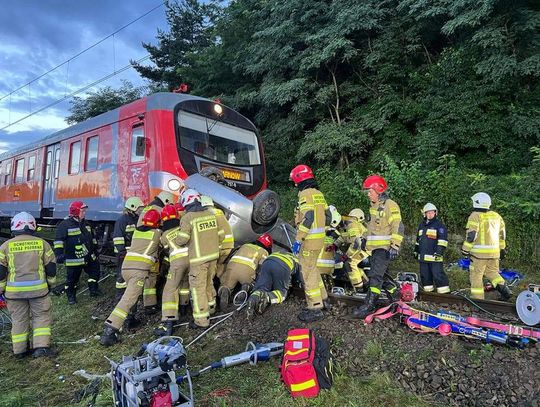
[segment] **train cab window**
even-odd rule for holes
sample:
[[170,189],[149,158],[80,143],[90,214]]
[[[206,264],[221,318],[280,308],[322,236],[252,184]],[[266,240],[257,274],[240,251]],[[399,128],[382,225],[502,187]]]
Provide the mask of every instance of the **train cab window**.
[[85,171],[93,171],[97,169],[98,159],[98,154],[99,136],[94,136],[87,139],[86,144],[86,154],[85,167]]
[[24,180],[24,158],[22,159],[16,160],[15,179],[15,183],[22,183]]
[[141,162],[145,160],[146,148],[146,140],[144,134],[144,129],[141,125],[140,127],[134,127],[132,134],[131,147],[131,163]]
[[71,174],[79,174],[80,164],[81,144],[80,140],[76,142],[72,143],[70,147],[70,154],[69,169],[68,173]]
[[12,161],[10,160],[6,162],[6,163],[4,175],[4,185],[8,185],[12,182],[11,181]]
[[29,181],[33,180],[34,179],[35,171],[35,165],[36,157],[37,156],[33,155],[29,157],[28,164],[27,175],[26,180]]

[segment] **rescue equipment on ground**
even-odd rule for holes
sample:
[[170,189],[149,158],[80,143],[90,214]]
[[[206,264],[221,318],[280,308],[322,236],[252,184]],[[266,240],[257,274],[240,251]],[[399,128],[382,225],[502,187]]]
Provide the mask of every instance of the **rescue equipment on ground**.
[[[513,287],[520,281],[524,278],[524,275],[515,270],[504,268],[499,270],[499,274],[503,277],[509,287]],[[463,270],[468,272],[470,267],[471,262],[470,258],[460,258],[455,264]]]
[[[167,336],[158,339],[142,347],[137,357],[125,356],[120,364],[110,360],[111,368],[111,381],[115,406],[122,407],[137,407],[141,406],[156,407],[174,406],[179,407],[193,407],[193,389],[190,374],[187,368],[186,351],[182,343],[182,338]],[[184,376],[187,387],[187,392],[183,392],[177,381],[175,370],[185,370]]]
[[435,314],[425,311],[412,308],[406,303],[399,301],[379,309],[365,318],[364,322],[368,324],[376,320],[384,320],[399,314],[403,323],[416,332],[423,333],[436,332],[443,336],[454,335],[481,340],[487,343],[498,343],[522,349],[532,341],[538,341],[540,337],[540,331],[528,328],[479,319],[475,317],[464,317],[456,313],[440,310]]
[[540,285],[536,284],[529,284],[528,290],[521,292],[516,299],[516,310],[521,321],[527,325],[532,326],[540,324]]
[[284,353],[281,365],[281,377],[293,397],[305,397],[307,398],[316,397],[321,389],[329,389],[333,382],[333,358],[327,341],[309,329],[293,329],[288,332],[286,341],[284,347]]
[[396,282],[399,286],[400,290],[400,297],[402,301],[407,302],[411,302],[415,300],[419,291],[418,276],[416,273],[408,272],[399,272],[396,278]]

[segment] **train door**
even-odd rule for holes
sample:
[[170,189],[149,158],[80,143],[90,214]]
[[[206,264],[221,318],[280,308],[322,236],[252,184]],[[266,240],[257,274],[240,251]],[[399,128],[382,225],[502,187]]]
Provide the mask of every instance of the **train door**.
[[149,198],[149,192],[147,187],[148,183],[148,172],[147,153],[148,142],[145,134],[145,130],[143,124],[136,124],[132,129],[130,139],[130,154],[127,175],[127,185],[130,195],[140,197],[144,202],[148,202]]
[[44,182],[43,204],[43,208],[54,208],[56,201],[56,192],[60,168],[60,143],[58,143],[47,147],[46,158],[46,162]]

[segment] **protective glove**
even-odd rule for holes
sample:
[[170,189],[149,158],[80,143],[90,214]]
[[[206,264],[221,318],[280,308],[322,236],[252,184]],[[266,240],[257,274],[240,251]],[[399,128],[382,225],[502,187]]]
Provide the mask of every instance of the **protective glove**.
[[65,262],[65,255],[63,254],[59,255],[57,255],[56,258],[56,263],[59,264],[64,264]]
[[399,250],[393,247],[391,247],[389,251],[389,256],[390,260],[394,260],[398,257],[399,251]]
[[361,250],[365,251],[366,249],[366,244],[367,242],[365,238],[361,238],[361,242],[360,246]]
[[465,258],[470,258],[470,252],[466,251],[462,249],[461,252],[462,256]]
[[83,244],[79,245],[76,245],[75,248],[75,256],[78,258],[83,258],[88,254],[88,250],[87,250],[85,245]]
[[299,241],[295,241],[292,246],[292,254],[296,256],[299,254],[301,246],[302,243]]
[[325,250],[327,252],[335,252],[337,250],[337,246],[334,244],[327,246]]
[[439,262],[443,261],[443,255],[438,253],[434,253],[434,255],[435,261]]
[[507,249],[505,248],[506,249],[501,249],[500,252],[500,259],[502,260],[506,258],[507,254]]
[[341,262],[346,262],[350,259],[348,255],[346,254],[342,254],[341,257]]

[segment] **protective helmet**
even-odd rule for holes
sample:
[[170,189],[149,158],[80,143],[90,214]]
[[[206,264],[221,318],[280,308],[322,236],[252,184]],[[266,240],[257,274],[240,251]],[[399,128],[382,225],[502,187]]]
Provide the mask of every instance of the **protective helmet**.
[[290,180],[294,182],[295,185],[297,185],[301,182],[308,179],[313,179],[314,175],[312,170],[309,166],[302,164],[298,165],[291,170],[290,176]]
[[156,196],[165,204],[173,204],[174,199],[174,195],[170,192],[166,191],[162,191]]
[[196,190],[192,189],[187,189],[182,193],[180,202],[181,204],[184,208],[188,205],[200,200],[200,195]]
[[330,211],[332,216],[330,224],[331,227],[336,228],[339,224],[340,223],[342,218],[338,211],[336,207],[332,205],[329,205],[328,208]]
[[490,197],[487,193],[481,192],[474,194],[471,198],[473,202],[473,208],[484,209],[489,209],[491,205],[491,199]]
[[130,197],[126,200],[125,204],[125,208],[132,211],[136,211],[139,207],[144,207],[144,203],[143,202],[140,198],[136,197]]
[[360,221],[364,221],[365,219],[365,215],[363,210],[358,208],[355,208],[350,211],[348,216],[353,217]]
[[372,189],[379,194],[380,194],[384,193],[387,189],[387,184],[385,180],[382,176],[376,174],[368,176],[364,181],[363,184],[363,189]]
[[422,210],[423,215],[424,214],[429,211],[438,211],[437,207],[433,204],[432,203],[429,203],[425,204]]
[[167,204],[161,211],[161,219],[164,221],[173,219],[177,219],[179,218],[177,210],[175,206],[170,204]]
[[143,215],[142,224],[149,227],[153,228],[157,228],[159,226],[160,220],[160,215],[158,211],[154,209],[150,209]]
[[11,231],[21,231],[27,229],[34,231],[36,230],[36,222],[34,217],[30,214],[26,212],[20,212],[13,217],[11,221]]
[[185,211],[185,209],[181,203],[179,202],[175,203],[174,205],[178,213],[181,212]]
[[265,247],[268,249],[272,248],[273,244],[273,238],[267,233],[265,233],[261,235],[257,240],[259,242]]
[[81,201],[75,201],[70,204],[68,212],[69,216],[79,217],[81,209],[89,207]]
[[213,207],[214,205],[212,198],[206,195],[201,195],[200,198],[201,205],[204,207]]

